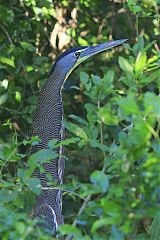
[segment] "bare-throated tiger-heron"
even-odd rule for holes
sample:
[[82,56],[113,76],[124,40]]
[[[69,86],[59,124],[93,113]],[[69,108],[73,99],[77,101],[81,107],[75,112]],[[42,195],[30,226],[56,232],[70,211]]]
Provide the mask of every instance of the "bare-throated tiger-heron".
[[[128,39],[121,39],[123,40],[118,40],[93,46],[83,46],[75,48],[70,49],[61,54],[56,60],[53,66],[50,74],[48,79],[45,83],[40,93],[38,104],[33,117],[33,134],[39,137],[41,141],[38,145],[34,145],[31,150],[31,154],[36,152],[41,149],[47,148],[49,141],[54,138],[60,141],[64,138],[63,115],[62,90],[63,85],[65,81],[68,77],[70,73],[74,70],[76,66],[83,62],[90,57],[96,54],[124,43]],[[37,197],[35,206],[34,211],[34,217],[38,217],[39,220],[44,219],[44,222],[37,224],[41,227],[50,232],[55,233],[58,227],[58,225],[63,224],[62,207],[62,191],[57,189],[49,189],[50,185],[48,182],[47,175],[49,174],[55,183],[62,184],[63,180],[64,171],[64,167],[63,148],[59,146],[59,154],[57,158],[52,160],[47,163],[43,164],[44,171],[42,174],[39,169],[36,169],[33,175],[34,176],[40,179],[41,185],[45,190],[42,190],[41,194]]]

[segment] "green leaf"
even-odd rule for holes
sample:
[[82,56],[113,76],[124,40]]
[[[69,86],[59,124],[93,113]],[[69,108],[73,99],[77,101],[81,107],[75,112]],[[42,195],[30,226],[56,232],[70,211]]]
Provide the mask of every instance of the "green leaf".
[[91,74],[91,76],[92,80],[95,85],[99,85],[101,82],[101,78],[99,76]]
[[16,223],[15,227],[18,233],[23,234],[25,234],[26,227],[24,222],[21,221],[20,223],[20,221]]
[[133,76],[134,76],[133,69],[133,68],[129,62],[127,61],[129,60],[127,60],[123,57],[120,56],[118,59],[119,64],[121,69],[125,72],[131,74]]
[[159,119],[160,115],[160,98],[159,94],[158,96],[151,92],[147,92],[146,94],[145,92],[144,99],[144,104],[146,111],[147,114],[155,114],[155,117],[156,115]]
[[113,219],[114,217],[116,221],[116,218],[121,218],[121,213],[122,209],[120,205],[114,201],[110,202],[112,201],[110,201],[106,198],[102,198],[101,201],[101,205],[106,213],[111,216],[113,216]]
[[88,42],[83,38],[79,36],[78,39],[78,41],[79,45],[84,46],[88,45]]
[[15,67],[14,58],[13,57],[11,58],[4,57],[0,57],[0,62],[7,64],[13,67]]
[[89,75],[84,72],[80,72],[80,80],[83,85],[88,92],[91,88],[91,81],[89,77]]
[[116,125],[118,122],[118,117],[112,113],[111,108],[107,105],[99,109],[98,110],[98,116],[101,121],[107,125]]
[[91,139],[89,142],[91,146],[91,147],[96,148],[98,148],[102,150],[103,151],[107,151],[108,153],[109,149],[106,145],[105,145],[98,142],[99,141],[95,139]]
[[1,83],[0,81],[0,86],[4,87],[6,90],[8,87],[8,83],[9,83],[8,79],[4,79]]
[[[26,139],[22,141],[22,143],[25,147],[27,144],[31,144],[33,146],[38,144],[38,142],[39,144],[41,140],[40,139],[38,136],[32,136],[31,139],[27,140]],[[32,130],[31,133],[29,131],[28,135],[31,135],[32,134]]]
[[90,179],[94,186],[94,190],[97,192],[101,192],[105,193],[107,191],[109,183],[108,176],[102,172],[97,170],[93,172],[90,178]]
[[21,96],[20,92],[16,91],[15,95],[15,99],[19,102],[21,101]]
[[79,229],[74,226],[67,224],[62,225],[64,226],[59,226],[59,230],[61,234],[66,235],[71,234],[78,240],[82,239],[82,235]]
[[126,116],[127,115],[133,114],[137,114],[138,110],[139,110],[138,107],[137,103],[136,102],[135,95],[132,93],[130,91],[127,97],[122,97],[122,98],[118,100],[119,110],[120,115],[122,118]]
[[98,108],[97,107],[97,106],[91,103],[87,103],[86,102],[85,107],[87,111],[87,118],[89,122],[89,124],[93,124],[97,121],[97,117],[96,112]]
[[76,137],[77,138],[72,138],[59,141],[61,142],[56,145],[58,148],[58,146],[62,146],[66,145],[66,146],[70,144],[73,144],[80,140],[80,138]]
[[39,166],[39,164],[45,163],[50,161],[51,160],[56,159],[54,158],[58,157],[58,154],[52,150],[50,149],[43,149],[39,150],[39,151],[35,153],[30,156],[28,162],[30,166],[34,166],[35,167]]
[[48,14],[48,9],[46,7],[42,7],[42,10],[43,14],[47,16]]
[[93,235],[96,231],[97,230],[100,228],[101,228],[109,224],[109,223],[108,219],[104,218],[103,218],[101,219],[100,219],[94,222],[92,227],[91,230],[91,231]]
[[83,139],[86,139],[87,141],[88,137],[85,131],[80,127],[75,124],[71,123],[67,122],[69,123],[65,123],[65,126],[67,130],[73,133],[77,136]]
[[153,56],[148,59],[147,65],[148,64],[150,64],[158,60],[158,56],[156,55]]
[[141,52],[143,50],[145,46],[144,45],[144,40],[143,36],[139,36],[138,39],[137,46],[138,44],[138,48]]
[[109,88],[110,86],[113,82],[115,73],[113,72],[115,71],[110,71],[112,70],[108,71],[107,72],[102,79],[102,81],[106,82],[105,83],[105,87],[107,84]]
[[146,168],[151,167],[149,166],[155,165],[159,163],[159,159],[154,157],[150,157],[144,162],[143,166]]
[[14,201],[17,197],[18,195],[19,194],[15,191],[7,190],[8,189],[3,189],[1,190],[0,191],[0,201],[1,203]]
[[26,66],[26,71],[29,72],[33,71],[34,70],[33,66]]
[[[120,132],[119,137],[119,142],[120,142],[122,146],[131,151],[134,149],[140,149],[141,153],[142,151],[143,153],[142,148],[150,138],[151,137],[151,133],[147,126],[147,122],[142,118],[138,117],[140,118],[135,119],[134,122],[134,126],[131,127],[129,133],[127,134],[123,132]],[[128,162],[126,162],[124,166],[127,172],[128,170],[129,165],[130,167],[130,163]],[[127,166],[128,164],[128,168]]]
[[41,190],[40,180],[36,178],[23,178],[23,182],[30,188],[32,192],[36,194],[40,194]]
[[27,42],[21,41],[20,44],[23,49],[27,49],[28,51],[33,52],[36,50],[36,47],[32,45],[32,44]]
[[49,139],[48,146],[51,150],[52,149],[56,148],[56,143],[57,145],[58,141],[57,139],[51,139],[50,141]]
[[8,94],[3,94],[5,95],[0,96],[0,105],[4,104],[7,100],[8,98]]
[[135,65],[135,70],[136,76],[142,73],[146,65],[147,59],[146,52],[142,51],[143,52],[139,52],[139,53],[136,60]]
[[138,87],[137,86],[136,82],[134,81],[133,77],[129,77],[132,75],[127,74],[127,76],[123,76],[119,78],[119,81],[121,81],[127,86],[131,88],[133,87],[134,88]]
[[147,76],[148,75],[143,75],[139,80],[140,83],[144,86],[154,81],[160,81],[160,69],[157,70],[153,72],[149,75]]
[[114,224],[112,227],[112,231],[110,240],[116,240],[114,239],[119,240],[124,240],[125,239],[123,234]]
[[15,187],[16,189],[16,184],[15,184],[11,182],[3,181],[4,182],[0,182],[0,188],[6,188]]
[[69,118],[73,119],[79,123],[81,124],[88,125],[87,121],[86,121],[80,117],[73,114],[72,114],[68,116]]

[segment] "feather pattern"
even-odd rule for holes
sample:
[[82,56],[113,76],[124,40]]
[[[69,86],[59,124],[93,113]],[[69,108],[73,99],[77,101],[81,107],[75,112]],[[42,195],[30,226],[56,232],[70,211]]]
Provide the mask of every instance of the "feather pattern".
[[[60,141],[60,140],[64,139],[63,116],[63,108],[61,94],[61,87],[66,76],[62,76],[61,73],[57,73],[55,68],[54,74],[50,75],[43,88],[40,94],[37,107],[34,113],[32,127],[33,125],[33,135],[38,136],[41,141],[38,145],[32,146],[31,150],[31,154],[36,152],[41,149],[48,147],[48,141],[54,138]],[[36,205],[34,209],[34,216],[39,218],[41,223],[37,224],[42,227],[46,230],[53,233],[56,231],[59,224],[63,224],[62,207],[62,190],[49,189],[47,190],[42,190],[41,196],[37,196]],[[63,147],[60,147],[58,151],[59,151],[59,157],[47,163],[43,164],[43,168],[45,169],[45,173],[40,173],[39,169],[36,169],[32,176],[39,178],[41,182],[42,187],[48,188],[50,187],[48,183],[47,174],[51,176],[52,180],[58,184],[62,184],[63,182],[64,168]]]

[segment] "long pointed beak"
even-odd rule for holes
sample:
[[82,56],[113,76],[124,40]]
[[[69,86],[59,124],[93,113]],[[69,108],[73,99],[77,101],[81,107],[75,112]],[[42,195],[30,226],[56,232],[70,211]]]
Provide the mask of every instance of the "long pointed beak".
[[84,61],[88,58],[99,53],[112,48],[117,46],[120,45],[128,40],[129,39],[120,39],[122,40],[118,40],[110,42],[104,43],[94,46],[90,46],[86,48],[86,49],[82,51],[80,57],[77,62],[80,63]]

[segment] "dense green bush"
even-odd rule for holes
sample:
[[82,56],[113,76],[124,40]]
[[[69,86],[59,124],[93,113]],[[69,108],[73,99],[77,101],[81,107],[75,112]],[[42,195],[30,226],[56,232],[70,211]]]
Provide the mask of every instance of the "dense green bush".
[[[0,234],[1,240],[12,239],[55,239],[38,228],[34,228],[35,222],[31,217],[36,194],[40,194],[41,188],[39,180],[32,177],[32,172],[39,163],[35,162],[38,154],[41,163],[48,161],[55,156],[54,149],[61,144],[65,146],[66,169],[64,183],[61,187],[64,191],[63,204],[65,223],[59,230],[59,234],[75,239],[112,239],[116,240],[129,239],[139,240],[146,239],[158,240],[160,235],[159,225],[160,211],[159,199],[160,187],[159,166],[160,152],[160,141],[159,137],[160,125],[160,100],[159,96],[160,84],[160,53],[158,43],[158,35],[160,34],[159,1],[129,1],[125,3],[98,1],[48,1],[37,1],[31,0],[15,1],[1,1],[0,8],[0,27],[1,31],[0,40],[0,111],[1,115],[0,140]],[[38,92],[49,73],[53,59],[61,51],[70,46],[90,44],[107,41],[109,35],[115,39],[122,38],[129,38],[128,43],[96,57],[77,69],[69,78],[65,85],[63,96],[65,114],[66,140],[60,143],[51,140],[48,150],[42,150],[28,158],[28,151],[31,145],[38,143],[38,138],[28,138],[28,132],[31,126],[32,116],[37,100]],[[56,41],[48,35],[53,29],[56,36],[56,23],[59,28]],[[65,35],[66,46],[62,43],[63,31]],[[53,50],[49,44],[49,37]]]

